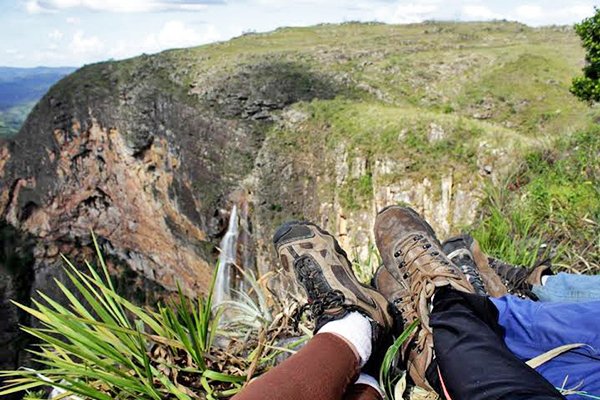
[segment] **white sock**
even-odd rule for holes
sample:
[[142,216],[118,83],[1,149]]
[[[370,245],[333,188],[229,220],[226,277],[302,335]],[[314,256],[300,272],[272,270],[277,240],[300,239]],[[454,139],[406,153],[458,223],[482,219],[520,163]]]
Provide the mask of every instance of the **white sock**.
[[541,286],[546,285],[547,281],[549,277],[548,275],[545,275],[541,277]]
[[355,384],[364,384],[374,388],[380,394],[382,399],[386,398],[377,380],[373,377],[367,374],[363,373],[361,373]]
[[372,349],[372,331],[371,324],[368,318],[359,312],[353,311],[340,319],[326,323],[316,334],[327,333],[333,333],[342,337],[352,344],[358,353],[360,358],[359,362],[361,367],[365,365],[371,355]]

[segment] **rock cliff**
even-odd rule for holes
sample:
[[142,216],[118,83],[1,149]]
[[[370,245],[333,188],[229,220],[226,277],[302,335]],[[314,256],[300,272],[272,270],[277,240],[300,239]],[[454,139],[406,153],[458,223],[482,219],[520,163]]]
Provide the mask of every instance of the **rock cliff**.
[[[526,150],[543,146],[587,123],[585,106],[570,97],[567,86],[584,58],[574,33],[563,29],[534,29],[518,24],[501,22],[481,24],[432,23],[402,26],[354,24],[282,29],[269,34],[246,35],[230,42],[87,66],[62,80],[38,103],[15,139],[0,143],[0,206],[5,252],[0,263],[3,279],[0,295],[0,312],[6,313],[9,328],[2,340],[13,350],[20,347],[14,328],[22,317],[6,303],[11,298],[26,298],[37,289],[53,294],[52,278],[63,280],[61,254],[73,260],[93,259],[90,231],[95,233],[123,292],[147,303],[179,284],[190,294],[206,291],[231,204],[242,198],[248,203],[258,271],[275,269],[269,241],[274,226],[288,218],[312,219],[339,235],[343,245],[356,257],[363,260],[372,250],[371,226],[377,210],[390,203],[409,203],[425,214],[442,237],[473,222],[486,185],[500,182],[517,164]],[[14,356],[7,357],[6,367],[16,362]]]

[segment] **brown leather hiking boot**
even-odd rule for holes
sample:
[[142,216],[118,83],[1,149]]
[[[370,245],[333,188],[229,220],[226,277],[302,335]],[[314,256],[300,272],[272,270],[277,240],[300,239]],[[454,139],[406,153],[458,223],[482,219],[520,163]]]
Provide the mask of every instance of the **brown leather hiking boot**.
[[528,268],[519,266],[515,266],[493,258],[489,257],[488,261],[490,268],[496,272],[508,290],[509,293],[523,298],[528,298],[537,301],[538,297],[532,291],[532,285],[541,285],[541,277],[549,275],[553,275],[552,269],[549,261],[543,262],[532,268]]
[[[394,320],[392,332],[396,337],[400,336],[410,323],[418,318],[416,312],[415,305],[412,300],[410,289],[404,280],[399,281],[391,275],[385,266],[380,266],[375,273],[373,280],[374,287],[387,299],[390,304],[389,308]],[[399,353],[400,360],[406,363],[406,368],[414,383],[418,386],[433,391],[426,379],[426,372],[433,358],[433,351],[432,336],[428,334],[426,330],[414,331],[416,332],[404,342]],[[416,344],[419,340],[423,340],[425,344],[421,353],[415,348]]]
[[285,270],[294,276],[297,282],[306,292],[311,317],[315,319],[315,332],[319,330],[325,323],[342,318],[350,311],[359,311],[371,320],[374,344],[378,342],[391,327],[392,319],[387,310],[387,302],[383,296],[374,290],[363,285],[356,279],[346,254],[332,235],[312,223],[295,221],[283,224],[276,232],[273,238],[273,242]]
[[374,275],[372,281],[372,286],[387,299],[389,305],[388,309],[393,318],[394,322],[392,332],[397,336],[402,332],[406,324],[404,317],[406,313],[402,309],[403,305],[401,300],[405,299],[410,299],[410,289],[405,281],[400,282],[395,279],[383,265],[379,266]]
[[450,286],[457,290],[473,293],[474,289],[462,273],[444,254],[432,228],[413,209],[397,206],[389,206],[378,213],[374,227],[376,243],[386,269],[393,278],[399,283],[399,287],[408,286],[407,295],[397,300],[388,298],[396,305],[403,317],[405,327],[417,319],[421,321],[419,330],[403,345],[404,352],[408,352],[407,361],[407,370],[416,385],[432,390],[426,379],[426,371],[433,358],[433,343],[429,321],[431,299],[438,287]]

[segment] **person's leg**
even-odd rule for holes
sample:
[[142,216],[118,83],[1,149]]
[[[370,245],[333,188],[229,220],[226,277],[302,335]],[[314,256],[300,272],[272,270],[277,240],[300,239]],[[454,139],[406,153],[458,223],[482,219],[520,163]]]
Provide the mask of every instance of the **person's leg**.
[[512,354],[504,344],[497,323],[497,311],[485,296],[476,295],[472,284],[462,271],[445,256],[432,228],[413,209],[391,205],[378,214],[375,225],[375,239],[389,276],[397,282],[397,288],[380,282],[386,275],[375,278],[378,289],[386,291],[388,300],[399,313],[404,327],[418,319],[420,329],[405,342],[402,350],[409,374],[415,383],[423,388],[432,387],[441,393],[437,371],[438,364],[446,387],[453,400],[540,399],[564,399],[547,381]]
[[[560,399],[564,398],[549,382],[513,354],[502,340],[502,329],[497,323],[498,311],[487,297],[457,291],[448,287],[444,287],[437,291],[433,301],[433,310],[430,318],[437,364],[447,390],[453,400],[534,399]],[[435,381],[436,367],[428,369],[428,380]]]
[[282,225],[275,233],[273,241],[284,270],[293,277],[306,294],[309,316],[314,319],[317,333],[303,349],[250,384],[236,396],[235,400],[256,400],[260,399],[287,400],[333,400],[342,399],[349,385],[355,381],[361,367],[367,363],[373,351],[386,336],[392,321],[387,311],[387,301],[380,293],[359,283],[352,271],[351,263],[337,241],[332,235],[313,224],[304,222],[290,222]]
[[329,400],[342,399],[348,387],[357,377],[360,369],[358,359],[349,345],[341,338],[331,333],[316,334],[302,349],[279,365],[255,380],[232,399],[237,400],[261,400],[265,399],[280,400]]
[[558,273],[560,274],[548,276],[544,279],[543,284],[534,284],[532,290],[534,294],[538,297],[540,301],[553,302],[585,302],[589,301],[600,300],[600,275],[580,275],[565,273]]
[[557,387],[574,388],[600,396],[600,301],[580,303],[533,302],[509,296],[491,299],[499,313],[499,323],[505,330],[504,338],[508,347],[522,360],[528,360],[562,345],[580,343],[586,345],[558,356],[537,368],[537,371]]

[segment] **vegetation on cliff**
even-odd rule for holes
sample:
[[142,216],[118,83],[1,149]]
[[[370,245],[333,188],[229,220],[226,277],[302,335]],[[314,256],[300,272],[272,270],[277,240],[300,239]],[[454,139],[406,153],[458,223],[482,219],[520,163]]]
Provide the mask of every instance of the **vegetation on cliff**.
[[483,204],[481,218],[473,233],[487,252],[507,262],[530,267],[546,258],[551,258],[556,266],[569,272],[595,274],[600,273],[600,131],[597,126],[560,140],[554,148],[530,153],[518,169],[507,177],[501,185],[488,187],[488,196]]
[[[181,292],[166,304],[151,308],[145,308],[135,305],[116,292],[107,267],[94,237],[99,265],[95,267],[86,262],[85,271],[81,271],[66,259],[66,273],[74,290],[59,281],[54,282],[69,300],[64,306],[43,293],[39,293],[39,300],[32,300],[32,307],[13,302],[37,320],[39,328],[23,327],[24,331],[34,337],[38,344],[29,350],[38,364],[39,368],[0,372],[0,377],[5,379],[5,385],[0,390],[0,396],[27,391],[26,399],[43,399],[48,397],[48,387],[53,390],[51,398],[72,397],[101,400],[120,399],[170,399],[189,400],[201,398],[212,399],[231,396],[238,392],[243,384],[272,365],[277,357],[293,351],[288,349],[305,341],[300,332],[291,328],[290,317],[294,309],[284,309],[283,302],[277,301],[269,312],[278,308],[281,312],[274,318],[261,319],[261,314],[248,312],[248,307],[257,307],[250,297],[225,305],[229,313],[236,309],[243,311],[243,315],[231,317],[226,324],[220,320],[225,307],[214,307],[212,300],[212,289],[206,297],[190,299]],[[296,333],[296,339],[286,344],[278,345],[277,341]],[[248,277],[255,290],[254,296],[264,296],[257,283]]]

